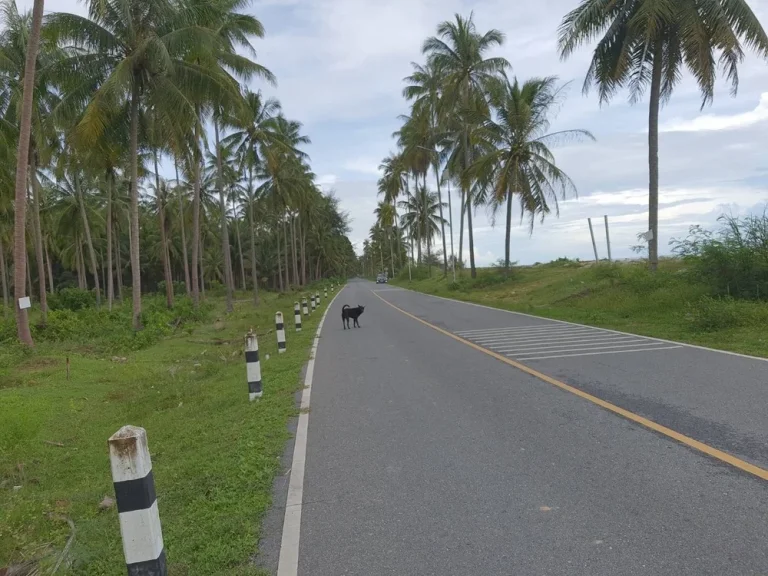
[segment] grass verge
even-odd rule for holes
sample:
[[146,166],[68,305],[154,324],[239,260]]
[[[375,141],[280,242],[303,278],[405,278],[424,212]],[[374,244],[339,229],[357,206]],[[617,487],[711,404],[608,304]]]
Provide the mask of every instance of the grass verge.
[[543,265],[514,268],[507,279],[500,269],[479,269],[477,279],[471,279],[466,269],[454,284],[451,277],[444,279],[439,270],[433,270],[433,278],[426,278],[426,270],[418,270],[412,282],[402,275],[392,283],[417,291],[539,316],[689,343],[761,357],[768,357],[768,333],[764,330],[768,319],[768,303],[764,302],[709,297],[708,288],[691,280],[681,260],[664,260],[655,274],[648,272],[642,264],[632,263],[592,266],[572,261],[563,260]]
[[[301,334],[293,331],[293,296],[264,295],[260,308],[254,308],[248,299],[237,303],[233,314],[223,314],[223,302],[216,300],[209,316],[145,349],[120,354],[93,352],[99,347],[73,347],[70,343],[42,342],[32,353],[9,347],[0,353],[0,568],[30,561],[47,574],[56,562],[75,528],[74,543],[57,574],[96,575],[123,575],[125,570],[116,508],[99,506],[105,497],[114,498],[106,439],[125,423],[147,428],[170,575],[259,575],[252,561],[259,537],[260,520],[269,505],[272,485],[288,435],[287,422],[297,412],[294,396],[319,320],[328,301],[305,321]],[[265,396],[258,402],[248,403],[242,337],[251,326],[259,335]],[[274,323],[274,311],[281,310],[286,318],[287,352],[278,356]],[[65,355],[71,356],[71,380],[66,380]]]

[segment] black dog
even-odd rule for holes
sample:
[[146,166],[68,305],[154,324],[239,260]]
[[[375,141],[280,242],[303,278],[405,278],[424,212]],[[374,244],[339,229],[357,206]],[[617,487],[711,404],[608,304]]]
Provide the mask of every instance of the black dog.
[[364,311],[364,306],[351,307],[345,304],[342,309],[342,321],[345,331],[349,326],[349,320],[352,319],[353,321],[353,327],[360,327],[358,320],[360,316]]

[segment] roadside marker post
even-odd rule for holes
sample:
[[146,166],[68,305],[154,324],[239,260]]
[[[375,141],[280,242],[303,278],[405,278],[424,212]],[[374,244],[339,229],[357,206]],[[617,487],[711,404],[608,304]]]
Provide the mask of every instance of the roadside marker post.
[[316,309],[316,306],[315,297],[313,294],[311,297],[311,310],[313,313]]
[[278,311],[275,315],[276,329],[278,349],[278,353],[284,353],[286,350],[286,337],[285,333],[283,316],[282,312]]
[[319,307],[321,300],[320,292],[318,290],[316,293],[316,302]]
[[127,571],[129,576],[167,576],[168,572],[160,521],[150,455],[148,448],[146,432],[142,427],[124,426],[108,439],[112,476]]
[[245,350],[246,368],[249,396],[249,400],[252,401],[263,396],[263,391],[258,344],[256,335],[251,328],[245,338]]
[[328,291],[327,286],[324,291],[324,295],[326,299],[328,296]]
[[308,306],[307,302],[307,298],[306,297],[302,299],[303,312],[304,316],[308,316],[309,314]]
[[294,306],[295,328],[296,332],[300,332],[302,329],[302,320],[301,315],[300,306],[299,302],[295,302]]

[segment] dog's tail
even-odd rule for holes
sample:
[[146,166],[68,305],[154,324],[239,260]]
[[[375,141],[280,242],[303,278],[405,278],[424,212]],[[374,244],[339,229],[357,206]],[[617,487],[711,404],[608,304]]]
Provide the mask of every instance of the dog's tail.
[[347,309],[345,308],[349,308],[349,305],[345,305],[347,304],[343,305],[342,310]]

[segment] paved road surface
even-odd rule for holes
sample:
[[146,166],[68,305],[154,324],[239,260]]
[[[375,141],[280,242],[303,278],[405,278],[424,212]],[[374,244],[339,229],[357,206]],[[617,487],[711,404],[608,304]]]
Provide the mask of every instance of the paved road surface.
[[[358,281],[350,283],[334,302],[322,332],[315,367],[308,437],[298,574],[304,576],[375,575],[419,576],[480,575],[652,575],[731,576],[768,574],[768,482],[679,443],[521,371],[433,329],[388,305],[384,300],[436,326],[759,467],[768,469],[768,362],[540,320]],[[344,303],[366,305],[359,330],[343,331],[339,311]]]

